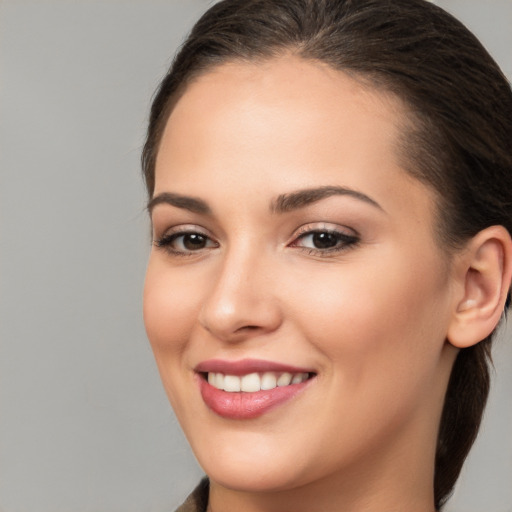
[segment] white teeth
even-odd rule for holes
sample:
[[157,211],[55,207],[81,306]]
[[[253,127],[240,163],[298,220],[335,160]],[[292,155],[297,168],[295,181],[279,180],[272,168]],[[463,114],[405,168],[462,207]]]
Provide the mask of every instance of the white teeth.
[[241,389],[241,381],[240,377],[231,375],[225,375],[224,378],[224,390],[228,392],[239,392]]
[[219,373],[210,372],[207,377],[208,383],[218,389],[228,392],[256,392],[262,390],[270,390],[279,387],[302,383],[308,379],[308,373],[300,373],[294,374],[287,372],[277,374],[273,372],[266,372],[261,375],[257,373],[253,373],[242,376],[226,375]]
[[277,380],[277,386],[280,387],[290,385],[292,378],[292,374],[286,372],[282,374],[281,374]]
[[221,373],[215,373],[213,374],[215,377],[214,382],[212,385],[218,389],[223,390],[224,388],[224,375]]
[[[295,384],[303,382],[303,376],[304,374],[300,373],[302,374],[295,374],[292,379],[291,384]],[[307,375],[306,373],[306,377],[307,379]]]
[[269,390],[273,389],[278,386],[277,385],[277,378],[275,374],[270,372],[267,372],[263,374],[261,381],[261,389],[264,390]]
[[255,392],[261,390],[261,381],[260,377],[257,372],[243,376],[241,379],[241,391],[246,392]]

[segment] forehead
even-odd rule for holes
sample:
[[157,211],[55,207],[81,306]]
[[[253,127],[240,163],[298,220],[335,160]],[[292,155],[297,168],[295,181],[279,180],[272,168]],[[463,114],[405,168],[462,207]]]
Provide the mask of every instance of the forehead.
[[385,203],[399,200],[400,189],[413,183],[422,195],[427,195],[427,189],[404,171],[398,143],[407,120],[406,108],[396,96],[372,88],[368,84],[319,62],[305,60],[290,55],[266,61],[251,63],[235,62],[224,64],[200,76],[190,84],[173,109],[163,135],[156,164],[156,193],[170,190],[186,194],[193,188],[196,195],[211,195],[218,184],[240,184],[247,189],[278,194],[290,187],[297,188],[324,185],[348,186],[372,196],[381,196]]
[[[199,146],[204,151],[228,142],[234,154],[237,150],[250,156],[249,145],[255,150],[259,143],[277,158],[281,152],[290,149],[288,157],[294,154],[302,160],[308,147],[318,142],[320,146],[333,145],[351,147],[354,143],[372,139],[372,145],[387,152],[389,158],[397,159],[395,148],[405,116],[405,109],[399,99],[390,94],[378,91],[358,80],[317,61],[307,61],[294,56],[284,56],[280,58],[252,63],[232,62],[219,66],[195,79],[187,88],[172,111],[164,131],[158,158],[194,153]],[[317,154],[322,148],[316,147]]]

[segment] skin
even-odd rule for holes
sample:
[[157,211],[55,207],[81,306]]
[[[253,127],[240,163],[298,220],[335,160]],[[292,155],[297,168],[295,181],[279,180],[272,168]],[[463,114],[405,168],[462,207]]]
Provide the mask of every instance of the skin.
[[[461,295],[463,273],[437,244],[434,225],[435,193],[404,172],[396,146],[406,111],[397,99],[365,87],[348,76],[323,65],[287,56],[261,63],[231,63],[220,66],[195,80],[176,104],[165,129],[157,158],[155,198],[163,193],[187,195],[207,203],[210,212],[197,212],[162,202],[151,208],[154,241],[179,230],[198,232],[209,238],[203,249],[185,250],[179,237],[172,246],[152,246],[145,287],[144,314],[147,331],[166,392],[198,460],[211,480],[210,511],[259,511],[430,512],[434,511],[432,484],[436,436],[441,407],[456,349],[446,342]],[[304,392],[260,417],[249,420],[230,420],[217,416],[202,401],[194,368],[199,362],[214,358],[233,360],[255,358],[315,369],[316,376]],[[334,195],[279,214],[270,207],[278,196],[299,190],[327,186],[344,187],[365,195],[375,203],[348,195]],[[315,250],[312,237],[303,235],[308,230],[327,230],[358,237],[355,244],[340,243],[337,251]]]

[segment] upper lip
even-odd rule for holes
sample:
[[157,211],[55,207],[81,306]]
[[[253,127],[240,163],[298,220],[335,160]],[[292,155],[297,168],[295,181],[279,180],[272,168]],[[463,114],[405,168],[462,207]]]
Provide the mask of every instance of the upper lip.
[[215,359],[210,359],[200,363],[194,368],[197,373],[221,373],[227,375],[232,375],[239,376],[254,373],[276,372],[301,373],[314,373],[310,368],[299,367],[282,363],[257,359],[245,359],[234,361]]

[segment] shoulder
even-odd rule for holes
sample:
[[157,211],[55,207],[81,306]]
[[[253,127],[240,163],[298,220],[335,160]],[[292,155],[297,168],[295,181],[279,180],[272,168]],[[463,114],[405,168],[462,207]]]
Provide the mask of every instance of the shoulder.
[[188,497],[186,500],[175,512],[206,512],[207,507],[208,503],[209,487],[209,480],[205,477]]

